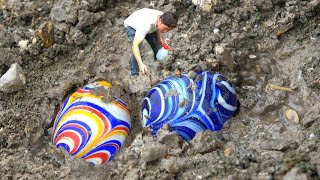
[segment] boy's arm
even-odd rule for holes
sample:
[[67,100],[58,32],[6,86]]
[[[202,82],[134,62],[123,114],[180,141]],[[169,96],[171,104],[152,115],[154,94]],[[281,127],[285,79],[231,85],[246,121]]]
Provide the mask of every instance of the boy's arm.
[[158,30],[157,29],[156,34],[157,38],[161,46],[162,46],[166,45],[165,41],[163,39],[160,31]]
[[142,42],[142,40],[138,39],[135,35],[132,45],[132,50],[135,58],[139,66],[140,73],[141,71],[143,74],[148,73],[147,67],[142,61],[142,60],[140,52],[139,46]]

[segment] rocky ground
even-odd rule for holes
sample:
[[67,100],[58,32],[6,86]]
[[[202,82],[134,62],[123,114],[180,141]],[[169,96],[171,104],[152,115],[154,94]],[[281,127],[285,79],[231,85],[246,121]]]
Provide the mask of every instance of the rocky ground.
[[[320,12],[320,0],[287,0],[194,1],[186,0],[134,1],[90,0],[84,1],[62,0],[41,1],[1,0],[0,5],[0,142],[0,173],[2,179],[319,179],[320,171],[320,150],[319,146],[320,132]],[[226,123],[222,131],[200,133],[189,143],[182,140],[179,136],[164,129],[155,138],[141,128],[139,103],[152,84],[174,73],[177,68],[186,73],[190,71],[218,71],[230,79],[235,85],[242,107],[239,115]],[[132,132],[125,145],[115,159],[106,165],[93,167],[78,159],[74,159],[53,147],[51,142],[53,121],[63,99],[77,88],[98,78],[103,78],[114,85],[116,95],[127,103],[132,113]],[[165,36],[171,39],[173,49],[168,60],[164,62],[157,62],[153,60],[151,48],[145,43],[143,60],[151,70],[151,77],[143,76],[130,80],[129,75],[130,46],[123,25],[124,19],[132,12],[143,7],[150,7],[165,11],[177,11],[180,17],[178,27]],[[54,30],[54,38],[42,39],[50,34],[50,29]]]

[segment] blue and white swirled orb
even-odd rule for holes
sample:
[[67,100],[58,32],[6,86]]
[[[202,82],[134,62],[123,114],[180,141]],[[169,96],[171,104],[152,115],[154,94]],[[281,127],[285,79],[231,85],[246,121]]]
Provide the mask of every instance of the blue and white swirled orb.
[[181,136],[188,141],[194,138],[195,134],[208,129],[214,131],[221,130],[225,122],[234,116],[237,110],[237,98],[235,90],[232,84],[230,84],[226,78],[220,74],[213,74],[207,71],[207,72],[198,73],[196,78],[192,79],[185,74],[183,74],[177,78],[172,76],[162,81],[152,88],[147,94],[142,103],[142,109],[143,126],[151,128],[153,135],[165,124],[168,123],[172,131],[176,131]]

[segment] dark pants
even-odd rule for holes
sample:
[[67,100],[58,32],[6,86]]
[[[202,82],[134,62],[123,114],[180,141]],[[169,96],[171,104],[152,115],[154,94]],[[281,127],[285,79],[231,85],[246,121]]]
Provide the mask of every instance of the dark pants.
[[[154,58],[156,61],[156,54],[161,47],[160,43],[158,41],[156,34],[156,32],[148,34],[147,34],[145,38],[150,45],[154,53]],[[137,62],[133,54],[132,53],[131,62],[131,75],[139,75],[139,67]],[[130,42],[131,44],[132,45],[136,30],[128,26],[127,28],[126,26],[126,31]],[[140,52],[141,55],[142,42],[139,46]]]

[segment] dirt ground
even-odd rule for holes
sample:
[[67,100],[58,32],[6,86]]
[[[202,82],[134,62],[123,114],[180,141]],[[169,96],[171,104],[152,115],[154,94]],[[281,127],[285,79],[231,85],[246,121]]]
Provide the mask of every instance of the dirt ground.
[[[1,179],[319,179],[320,171],[320,45],[320,0],[267,0],[211,1],[171,0],[149,1],[131,0],[127,1],[105,0],[89,0],[85,1],[59,0],[40,1],[0,0],[0,169]],[[141,100],[154,83],[173,74],[177,68],[186,73],[190,71],[211,71],[221,73],[234,83],[241,105],[240,114],[226,123],[220,132],[201,132],[190,142],[183,141],[177,134],[162,130],[154,137],[141,127],[140,104]],[[80,159],[75,159],[52,145],[52,127],[56,114],[65,98],[78,88],[98,78],[103,78],[113,84],[114,94],[126,102],[132,113],[132,131],[118,155],[110,163],[95,167],[91,166]],[[142,58],[151,71],[151,77],[141,75],[136,79],[130,79],[129,73],[131,48],[122,23],[126,17],[136,10],[145,7],[154,8],[163,11],[176,11],[179,15],[179,26],[165,35],[171,39],[173,49],[168,60],[164,62],[154,61],[151,49],[145,42]],[[36,31],[46,22],[52,22],[54,31],[54,44],[47,47]],[[14,85],[3,84],[4,74],[14,66],[22,73],[15,76],[21,80],[11,81]]]

